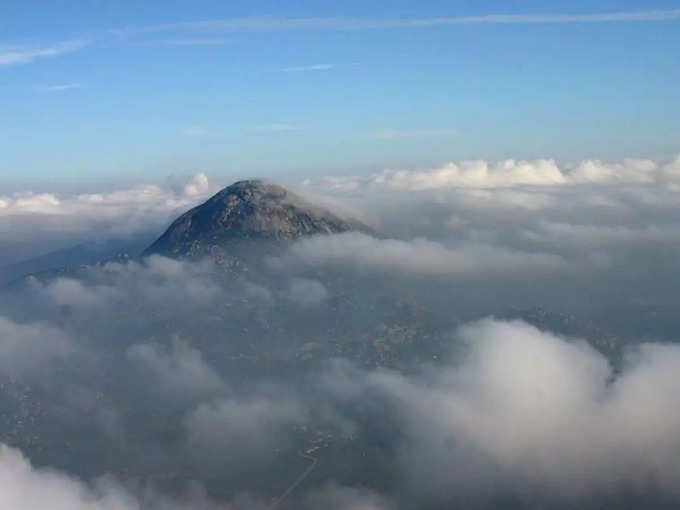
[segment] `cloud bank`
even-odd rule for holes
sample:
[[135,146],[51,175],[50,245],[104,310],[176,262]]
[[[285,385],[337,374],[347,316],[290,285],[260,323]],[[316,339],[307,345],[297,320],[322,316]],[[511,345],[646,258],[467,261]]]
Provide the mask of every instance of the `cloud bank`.
[[626,488],[640,494],[650,491],[660,494],[660,501],[670,502],[677,497],[680,468],[677,460],[680,449],[678,399],[674,389],[680,368],[680,348],[676,345],[642,344],[629,351],[619,371],[615,372],[608,360],[582,340],[565,339],[521,322],[501,322],[489,319],[462,327],[457,334],[468,350],[463,357],[446,366],[427,369],[417,378],[389,371],[366,372],[340,363],[325,379],[331,388],[351,400],[375,392],[391,399],[406,436],[398,454],[405,479],[426,501],[444,503],[494,504],[504,499],[530,506],[544,503],[565,504],[631,497]]
[[533,253],[514,251],[504,248],[480,244],[466,244],[462,246],[450,248],[436,242],[420,239],[409,241],[394,239],[379,239],[365,234],[352,232],[330,236],[323,236],[300,240],[290,248],[291,261],[297,260],[307,265],[318,266],[329,264],[344,264],[374,271],[396,271],[421,275],[471,275],[483,273],[504,273],[510,275],[520,272],[557,270],[564,266],[564,261],[558,256],[541,253]]
[[18,450],[0,443],[0,507],[16,510],[143,510],[181,510],[189,508],[200,510],[258,510],[260,506],[253,503],[246,506],[226,504],[218,504],[208,499],[199,488],[177,498],[169,498],[149,488],[134,491],[126,487],[112,477],[100,477],[92,483],[87,483],[77,478],[55,470],[34,467]]
[[24,377],[29,378],[40,376],[50,363],[57,362],[68,357],[74,347],[60,329],[52,327],[48,324],[32,323],[25,324],[17,323],[0,315],[0,375],[15,379]]
[[207,197],[213,189],[205,174],[200,173],[184,181],[178,180],[169,182],[164,186],[153,184],[139,185],[131,188],[97,193],[86,193],[67,195],[45,192],[18,192],[0,195],[0,245],[5,253],[0,257],[0,265],[38,256],[53,250],[65,248],[77,243],[112,240],[133,240],[139,237],[148,238],[157,236],[174,217]]
[[560,167],[554,159],[520,160],[511,159],[494,162],[479,160],[452,162],[435,169],[413,170],[386,170],[374,174],[367,178],[337,177],[330,177],[319,183],[308,181],[309,185],[327,186],[337,191],[358,189],[363,186],[385,187],[390,189],[419,191],[455,188],[483,188],[547,187],[584,185],[627,184],[655,183],[677,188],[680,172],[680,155],[673,160],[663,163],[646,159],[626,159],[617,163],[609,163],[598,160],[584,160],[573,166]]
[[[604,504],[640,501],[653,506],[675,500],[680,482],[680,414],[676,388],[680,371],[680,348],[674,344],[640,343],[623,350],[621,359],[608,359],[584,340],[566,337],[518,321],[482,320],[459,327],[428,362],[408,362],[405,370],[376,366],[365,349],[374,345],[379,359],[387,344],[394,348],[412,338],[418,351],[426,350],[437,321],[414,322],[410,307],[400,307],[394,320],[365,298],[351,297],[331,279],[321,281],[279,273],[268,281],[267,292],[243,292],[249,287],[242,280],[225,278],[211,262],[178,261],[155,256],[140,262],[110,263],[49,282],[29,281],[26,288],[2,299],[9,318],[0,321],[0,334],[5,340],[3,359],[16,371],[10,376],[30,385],[34,368],[62,383],[45,389],[52,404],[36,422],[52,426],[61,438],[93,437],[69,455],[88,466],[88,450],[119,479],[128,468],[150,474],[140,480],[196,478],[230,488],[220,501],[235,508],[256,509],[282,486],[239,502],[236,488],[247,480],[268,480],[268,469],[302,473],[308,466],[298,452],[308,452],[330,462],[332,448],[353,452],[382,445],[370,455],[346,458],[352,473],[368,462],[385,462],[377,472],[386,480],[345,478],[303,488],[289,502],[299,508],[376,509],[426,507],[443,508],[458,504],[487,508],[510,502],[520,507]],[[9,505],[25,500],[30,508],[59,508],[112,509],[210,507],[208,498],[194,500],[130,489],[109,477],[88,484],[62,472],[33,468],[17,450],[5,447],[0,454],[0,482],[8,485],[2,496]],[[410,267],[422,269],[434,264],[421,246],[422,266],[409,248],[389,280]],[[322,348],[327,341],[337,361],[296,365]],[[378,239],[365,236],[370,248],[362,251],[343,238],[350,252],[375,252],[376,260],[388,260]],[[369,318],[368,334],[338,335],[342,328],[359,328]],[[98,417],[85,428],[71,429],[84,413]],[[357,292],[367,292],[375,285],[369,280]],[[354,345],[363,353],[348,361]],[[340,330],[331,326],[335,316],[343,323]],[[124,470],[117,471],[116,455]],[[445,321],[447,332],[455,322]],[[440,293],[428,284],[427,292]]]
[[[680,357],[677,343],[680,227],[676,182],[678,161],[583,162],[566,168],[548,160],[538,162],[456,163],[453,169],[320,181],[303,187],[371,222],[375,233],[350,233],[300,239],[275,249],[243,251],[244,269],[209,260],[174,260],[159,256],[111,261],[28,278],[0,292],[0,429],[6,447],[0,451],[0,504],[96,509],[177,508],[266,508],[287,493],[280,508],[382,509],[620,507],[671,508],[680,495],[680,418],[677,391]],[[12,194],[5,196],[0,222],[36,238],[29,221],[39,220],[62,236],[98,226],[117,232],[137,218],[146,225],[200,201],[213,188],[205,175],[187,181],[82,195]]]

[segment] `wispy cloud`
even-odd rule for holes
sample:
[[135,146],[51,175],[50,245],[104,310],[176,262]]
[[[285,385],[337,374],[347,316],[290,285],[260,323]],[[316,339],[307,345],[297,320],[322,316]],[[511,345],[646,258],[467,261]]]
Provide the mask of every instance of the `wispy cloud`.
[[544,24],[567,23],[589,23],[622,22],[667,21],[680,19],[680,9],[672,9],[668,10],[632,11],[623,11],[617,12],[573,15],[569,14],[528,14],[506,15],[499,14],[463,17],[444,17],[404,21],[404,26],[429,26],[463,24]]
[[195,31],[206,32],[253,31],[282,30],[311,29],[340,29],[354,27],[358,20],[350,18],[295,18],[273,17],[240,17],[232,18],[160,24],[122,28],[109,30],[110,34],[123,38],[140,34],[147,34],[169,32]]
[[285,68],[282,70],[285,72],[297,72],[318,71],[325,71],[333,69],[336,66],[333,64],[314,64],[316,65],[297,66]]
[[470,24],[536,24],[581,23],[634,22],[655,22],[676,20],[680,19],[680,9],[627,11],[579,14],[542,13],[510,14],[493,14],[474,16],[456,16],[427,18],[381,19],[342,17],[294,18],[278,17],[246,17],[208,20],[151,25],[110,30],[109,33],[121,37],[126,37],[142,34],[189,31],[214,32],[248,31],[299,30],[358,30],[408,28]]
[[81,88],[83,86],[79,83],[71,83],[67,84],[60,84],[47,86],[40,89],[41,90],[49,92],[62,91]]
[[86,46],[89,41],[79,40],[72,40],[57,43],[49,46],[0,46],[0,67],[4,67],[15,64],[28,63],[39,59],[56,57],[76,51]]
[[443,129],[418,129],[414,130],[388,129],[381,129],[367,133],[366,136],[370,138],[384,139],[385,140],[391,139],[414,138],[443,137],[454,136],[458,133],[456,130],[447,128]]
[[[175,33],[179,37],[156,42],[176,46],[203,46],[228,44],[226,40],[216,37],[201,37],[191,36],[196,34],[248,31],[303,30],[377,30],[479,24],[534,24],[659,22],[680,20],[680,9],[675,9],[607,12],[578,14],[543,13],[507,14],[490,14],[475,16],[451,16],[424,18],[383,19],[342,17],[319,17],[299,18],[277,17],[244,17],[182,22],[120,28],[108,30],[106,34],[124,39],[145,34]],[[34,46],[26,45],[0,45],[0,68],[15,64],[28,63],[40,59],[56,57],[76,51],[88,45],[90,41],[79,39],[59,42],[51,45]],[[316,65],[292,67],[285,69],[291,71],[317,71],[333,69],[333,64],[318,64]]]
[[155,41],[155,43],[167,46],[223,46],[229,44],[229,40],[222,38],[178,38],[174,39],[168,39],[159,41]]

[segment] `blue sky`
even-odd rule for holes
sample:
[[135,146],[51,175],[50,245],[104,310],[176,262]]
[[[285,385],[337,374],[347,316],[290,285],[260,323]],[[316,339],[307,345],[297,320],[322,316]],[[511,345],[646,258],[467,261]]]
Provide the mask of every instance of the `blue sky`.
[[576,1],[566,2],[508,1],[280,1],[276,2],[212,1],[42,1],[27,8],[25,0],[1,0],[0,5],[0,176],[5,183],[88,182],[159,178],[169,174],[202,171],[226,177],[351,174],[388,168],[432,167],[450,160],[553,157],[565,162],[586,158],[669,157],[680,151],[680,1]]

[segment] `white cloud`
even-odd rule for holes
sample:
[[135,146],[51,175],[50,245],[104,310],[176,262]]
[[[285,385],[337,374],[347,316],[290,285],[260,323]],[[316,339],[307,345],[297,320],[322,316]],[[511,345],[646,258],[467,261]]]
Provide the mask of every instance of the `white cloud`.
[[0,68],[11,65],[32,62],[39,59],[57,57],[76,51],[86,46],[89,42],[81,40],[63,41],[50,46],[0,46]]
[[680,398],[676,389],[680,379],[680,346],[643,343],[630,351],[620,371],[615,372],[607,360],[584,341],[564,339],[521,322],[501,322],[489,319],[460,328],[458,335],[468,348],[466,356],[445,366],[432,367],[415,377],[388,371],[365,372],[339,363],[325,375],[327,387],[347,398],[364,398],[367,388],[387,395],[395,403],[406,438],[402,445],[401,462],[410,483],[427,497],[451,503],[469,496],[493,499],[495,491],[527,498],[530,505],[542,500],[579,501],[594,495],[619,496],[622,489],[655,490],[662,497],[676,498],[680,481]]
[[670,9],[668,10],[626,11],[592,14],[528,14],[506,15],[491,15],[460,17],[448,17],[408,21],[404,22],[414,26],[434,26],[464,24],[532,24],[587,23],[626,22],[665,21],[680,19],[680,9]]
[[33,277],[29,278],[25,296],[36,304],[40,303],[48,308],[59,307],[67,307],[76,312],[87,314],[100,314],[104,316],[119,308],[126,308],[132,302],[138,311],[140,307],[145,307],[188,310],[205,308],[218,300],[226,300],[229,296],[216,278],[215,267],[210,261],[192,262],[166,258],[159,255],[153,255],[139,261],[113,262],[83,268],[78,276],[52,278],[44,283]]
[[664,165],[663,170],[663,176],[664,174],[669,182],[670,180],[670,188],[676,191],[680,191],[680,153],[674,160]]
[[333,69],[336,66],[333,64],[315,64],[313,65],[299,66],[289,67],[284,69],[285,72],[297,72],[318,71],[325,71]]
[[328,293],[324,285],[320,281],[301,278],[294,278],[290,284],[288,296],[291,300],[303,306],[311,306],[319,303],[326,299],[328,295]]
[[[183,496],[171,499],[149,488],[133,493],[113,478],[108,476],[101,477],[88,484],[75,477],[53,469],[35,467],[24,457],[20,451],[0,443],[0,508],[15,510],[182,510],[190,508],[194,510],[222,510],[237,509],[228,503],[218,504],[210,501],[200,489],[192,491]],[[238,506],[244,510],[249,507]],[[249,508],[260,508],[253,505]]]
[[142,185],[127,189],[102,193],[88,193],[60,196],[52,193],[16,192],[9,195],[0,196],[0,216],[15,216],[29,214],[38,214],[67,216],[68,215],[97,215],[98,210],[102,215],[110,215],[114,216],[123,215],[128,212],[127,208],[140,208],[145,209],[145,213],[151,212],[155,209],[170,210],[190,204],[192,199],[197,196],[206,194],[209,190],[209,184],[206,175],[201,173],[191,178],[184,187],[181,194],[154,184]]
[[254,460],[263,456],[272,457],[274,449],[280,446],[282,437],[292,425],[303,423],[307,415],[307,411],[302,403],[293,398],[281,395],[269,396],[264,394],[242,399],[223,399],[208,403],[202,403],[185,418],[185,425],[188,436],[188,445],[194,455],[206,460],[221,459],[222,465],[225,458],[239,458],[243,467]]
[[61,84],[48,86],[43,88],[42,90],[50,92],[55,91],[63,91],[68,90],[77,89],[82,87],[82,85],[78,83],[68,83],[66,84]]
[[85,193],[70,195],[29,191],[0,195],[0,232],[5,243],[10,243],[15,239],[24,242],[31,239],[37,244],[55,238],[89,237],[90,240],[106,238],[125,238],[150,231],[159,231],[166,226],[171,219],[208,196],[212,188],[205,174],[199,173],[176,188],[149,184],[135,186],[131,188],[99,193]]
[[675,159],[664,166],[664,170],[666,174],[675,176],[676,174],[680,174],[680,153]]
[[[675,157],[669,160],[644,160],[628,158],[614,163],[593,159],[566,166],[551,160],[523,161],[511,160],[494,163],[483,161],[453,163],[434,170],[385,171],[366,176],[340,176],[304,181],[304,187],[314,193],[329,195],[352,205],[361,211],[354,216],[362,218],[384,237],[380,242],[362,243],[360,248],[368,252],[380,246],[385,261],[371,260],[371,254],[353,254],[328,240],[325,249],[321,248],[322,241],[307,247],[308,253],[299,255],[309,264],[341,263],[375,270],[411,267],[407,274],[427,264],[426,257],[435,257],[423,274],[445,274],[466,274],[465,263],[457,264],[457,255],[467,256],[467,274],[481,275],[485,266],[496,268],[492,273],[510,275],[516,266],[511,262],[503,268],[502,256],[492,257],[493,248],[517,254],[518,265],[523,253],[542,254],[559,257],[575,278],[594,278],[603,285],[600,269],[606,265],[620,277],[607,276],[607,286],[619,288],[622,272],[642,283],[646,270],[672,271],[671,254],[680,248],[680,208],[676,197],[680,187],[680,159]],[[424,238],[440,246],[419,246],[423,254],[421,265],[412,240]],[[552,275],[559,274],[558,265],[553,265]],[[480,245],[487,250],[467,249]],[[527,258],[524,268],[531,265]],[[390,239],[399,241],[392,246]]]
[[183,190],[183,194],[188,197],[192,197],[203,196],[207,194],[210,190],[210,184],[208,178],[205,173],[199,173],[191,178],[185,185]]
[[130,494],[113,483],[103,480],[91,488],[76,479],[55,471],[35,469],[19,451],[0,443],[0,507],[15,510],[139,510],[139,504]]
[[393,188],[419,190],[456,186],[461,187],[508,187],[520,185],[558,185],[566,183],[566,179],[553,160],[520,161],[506,160],[493,165],[483,161],[466,161],[459,163],[450,163],[440,168],[429,171],[393,171],[387,170],[373,177],[373,183],[381,185],[386,185]]
[[194,348],[185,341],[175,337],[169,347],[157,343],[135,344],[127,349],[127,358],[136,363],[143,369],[149,371],[157,382],[164,390],[171,391],[209,392],[224,389],[224,384],[220,377],[206,362],[201,352]]
[[291,262],[298,261],[310,266],[322,266],[328,264],[346,264],[374,271],[396,271],[402,273],[418,275],[446,275],[455,276],[493,274],[513,275],[519,272],[551,271],[565,267],[565,261],[557,256],[541,253],[532,253],[516,251],[503,247],[474,243],[470,243],[451,248],[436,242],[423,239],[416,239],[409,241],[394,239],[378,239],[362,233],[352,232],[348,233],[302,239],[291,246],[288,257]]
[[[369,186],[400,190],[411,190],[416,191],[455,188],[480,188],[545,187],[592,184],[604,185],[619,184],[661,184],[675,186],[680,178],[680,158],[664,165],[652,160],[627,158],[618,163],[609,163],[598,160],[585,160],[572,167],[560,167],[554,159],[520,160],[511,159],[492,162],[477,160],[451,162],[435,169],[395,170],[388,169],[366,177],[326,177],[320,181],[306,180],[305,185],[326,187],[336,191],[352,191]],[[388,131],[378,133],[384,138],[397,138],[401,136],[410,136],[411,132]],[[426,135],[428,131],[421,132],[413,131],[413,136]]]
[[201,38],[196,37],[192,38],[179,38],[163,40],[157,43],[168,46],[188,46],[192,47],[211,46],[222,46],[230,43],[229,39],[217,38]]
[[621,163],[611,164],[604,163],[598,160],[587,160],[582,162],[574,169],[569,173],[568,178],[571,183],[614,183],[618,182],[627,183],[640,183],[653,182],[658,166],[656,162],[650,160],[624,159]]
[[107,284],[125,289],[129,294],[136,295],[136,300],[171,304],[174,295],[178,300],[188,300],[194,306],[203,306],[220,296],[222,289],[215,277],[215,267],[209,259],[196,263],[189,261],[172,259],[158,255],[152,255],[139,262],[132,261],[125,263],[109,262],[100,269],[94,267],[90,271],[90,276],[102,278]]
[[[635,227],[620,225],[586,225],[544,221],[539,224],[540,232],[535,238],[550,239],[556,242],[569,243],[577,243],[590,247],[605,245],[616,245],[631,246],[631,243],[659,243],[680,241],[680,225],[658,225]],[[532,238],[532,233],[525,232],[528,238]]]
[[113,301],[122,298],[120,290],[112,286],[102,285],[86,285],[80,280],[68,278],[58,278],[43,286],[36,278],[30,278],[29,281],[35,291],[39,292],[43,291],[46,297],[51,300],[58,306],[64,306],[73,307],[81,309],[90,309],[98,307],[104,307],[108,305]]
[[51,325],[38,323],[20,324],[0,315],[0,374],[14,378],[40,376],[46,368],[57,361],[66,359],[73,351],[73,346],[65,334],[59,329]]
[[12,214],[54,212],[58,212],[61,201],[55,195],[48,193],[39,193],[27,192],[25,193],[15,193],[10,197],[4,197],[0,203],[1,205],[0,214],[7,215]]

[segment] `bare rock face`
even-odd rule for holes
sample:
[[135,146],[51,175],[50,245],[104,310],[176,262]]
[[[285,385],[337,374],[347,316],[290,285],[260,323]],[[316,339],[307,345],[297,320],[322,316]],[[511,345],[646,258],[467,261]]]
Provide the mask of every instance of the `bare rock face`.
[[237,182],[224,189],[202,204],[187,212],[174,221],[164,234],[145,251],[145,256],[156,253],[172,257],[192,257],[210,255],[216,258],[228,258],[245,245],[263,241],[271,243],[284,243],[303,236],[338,233],[356,230],[367,231],[367,227],[356,221],[342,219],[328,210],[312,204],[301,197],[278,185],[258,180],[247,180]]

